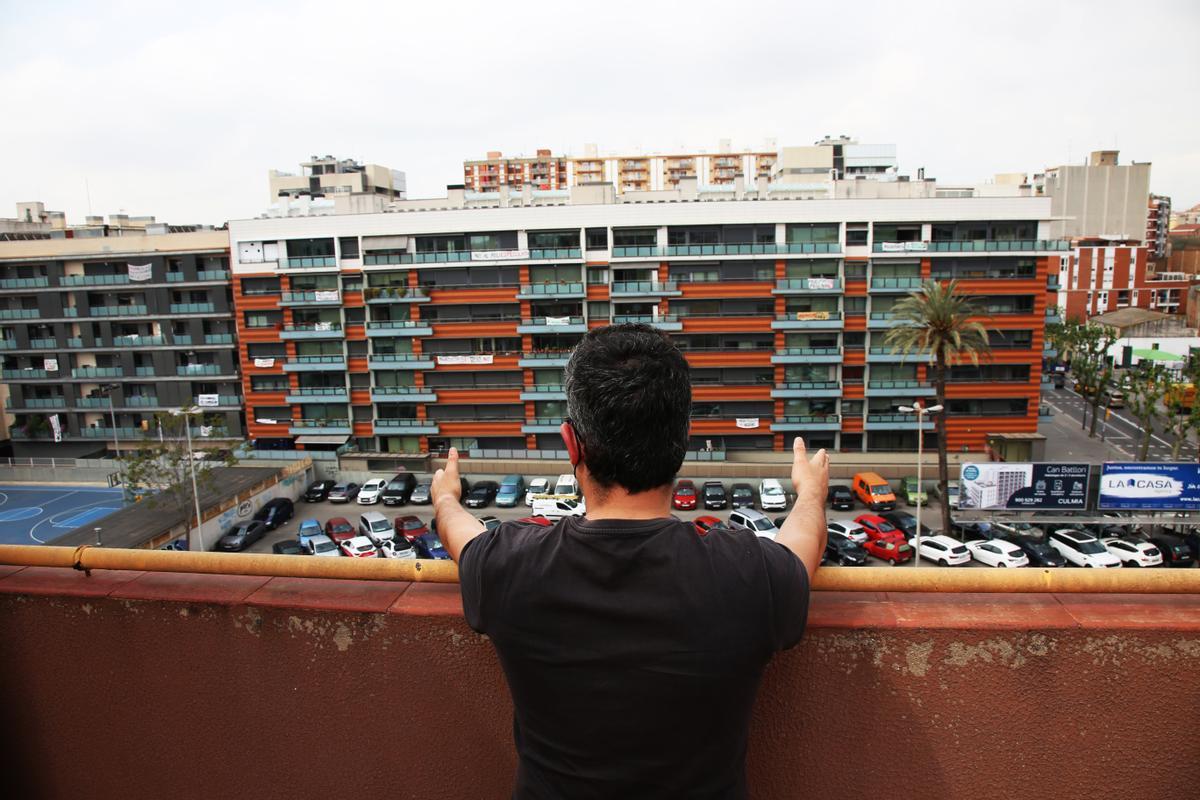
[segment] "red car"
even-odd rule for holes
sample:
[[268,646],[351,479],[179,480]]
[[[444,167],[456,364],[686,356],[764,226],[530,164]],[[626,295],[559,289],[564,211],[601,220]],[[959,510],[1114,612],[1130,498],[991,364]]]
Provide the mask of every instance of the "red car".
[[901,536],[897,538],[879,538],[871,539],[861,545],[869,554],[887,562],[893,566],[909,560],[913,557],[913,551],[911,547]]
[[678,510],[694,510],[697,506],[697,492],[693,481],[689,480],[680,480],[677,484],[674,491],[672,499],[672,507]]
[[414,515],[403,515],[395,517],[394,524],[394,530],[397,535],[402,536],[410,542],[414,541],[417,537],[427,534],[431,532],[425,523],[418,517]]
[[329,518],[325,525],[325,534],[336,544],[340,546],[341,542],[352,538],[357,535],[356,530],[347,519],[339,517]]
[[866,532],[870,540],[896,538],[905,539],[904,533],[881,516],[873,514],[862,514],[854,520],[861,525]]
[[706,515],[695,518],[692,522],[698,534],[702,536],[707,534],[712,528],[725,525],[722,520],[714,516],[709,515]]

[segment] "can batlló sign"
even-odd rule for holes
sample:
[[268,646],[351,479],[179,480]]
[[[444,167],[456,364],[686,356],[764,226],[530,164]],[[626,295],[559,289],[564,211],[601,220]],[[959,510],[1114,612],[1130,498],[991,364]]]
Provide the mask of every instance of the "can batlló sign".
[[1119,510],[1200,510],[1200,464],[1183,462],[1109,462],[1103,464],[1099,494],[1099,508]]

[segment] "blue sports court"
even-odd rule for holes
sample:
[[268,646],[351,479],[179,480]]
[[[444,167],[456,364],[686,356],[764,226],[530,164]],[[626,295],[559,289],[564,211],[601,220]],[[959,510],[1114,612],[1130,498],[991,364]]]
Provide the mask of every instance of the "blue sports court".
[[80,526],[95,523],[122,507],[122,489],[114,488],[21,484],[17,485],[0,485],[0,544],[44,544]]

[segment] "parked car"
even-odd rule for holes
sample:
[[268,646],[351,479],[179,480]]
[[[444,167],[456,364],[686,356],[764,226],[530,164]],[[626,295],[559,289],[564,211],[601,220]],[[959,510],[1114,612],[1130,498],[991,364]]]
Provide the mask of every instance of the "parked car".
[[1065,567],[1067,563],[1065,558],[1041,536],[1005,534],[1004,539],[1014,544],[1024,552],[1031,566],[1038,567]]
[[696,488],[693,481],[684,479],[677,482],[672,495],[672,507],[677,510],[692,510],[696,509],[698,500]]
[[731,487],[731,494],[730,505],[732,509],[745,508],[753,508],[755,504],[754,488],[749,483],[734,483]]
[[464,505],[469,508],[483,508],[488,506],[495,498],[499,489],[499,485],[496,481],[484,480],[476,483],[464,497]]
[[430,488],[431,490],[431,481],[427,480],[422,480],[417,483],[410,494],[409,503],[416,505],[429,505],[431,502]]
[[450,559],[450,555],[436,534],[431,532],[418,537],[414,539],[412,544],[416,550],[418,558],[426,559],[445,560]]
[[418,517],[414,515],[404,515],[395,517],[393,525],[394,533],[400,537],[410,542],[417,537],[429,532],[429,530],[425,523]]
[[288,539],[276,542],[272,545],[272,552],[276,554],[291,555],[297,555],[306,554],[305,550],[301,545],[299,541],[291,539]]
[[550,484],[549,479],[542,477],[537,477],[530,480],[525,495],[525,505],[530,508],[533,504],[534,498],[539,495],[549,494],[550,490]]
[[939,486],[935,484],[931,493],[934,498],[948,502],[951,509],[957,509],[959,497],[959,482],[956,480],[947,481],[947,488],[946,497],[942,497]]
[[1192,530],[1184,534],[1180,537],[1192,555],[1193,559],[1200,559],[1200,531]]
[[889,511],[894,509],[896,504],[896,497],[887,481],[874,472],[862,472],[854,475],[851,486],[852,491],[859,502],[873,511]]
[[975,540],[990,540],[999,536],[1000,532],[993,528],[992,523],[985,521],[966,521],[952,520],[951,527],[955,536],[965,542]]
[[230,552],[240,551],[260,540],[268,530],[265,523],[256,519],[247,522],[237,523],[230,528],[221,536],[216,545],[216,550]]
[[697,533],[702,536],[707,534],[710,530],[724,526],[725,524],[722,520],[717,517],[709,515],[703,515],[692,520],[692,523],[695,528]]
[[854,496],[849,487],[842,484],[833,484],[828,487],[827,498],[831,508],[835,510],[852,510],[854,507]]
[[329,538],[336,544],[345,539],[352,538],[356,533],[354,527],[347,519],[340,517],[333,517],[326,521],[325,528],[325,535]]
[[570,473],[565,473],[558,476],[554,486],[553,493],[556,496],[563,499],[580,499],[580,491],[578,482],[574,475]]
[[301,498],[306,502],[320,502],[326,500],[329,492],[335,486],[335,482],[331,480],[319,480],[310,484]]
[[353,482],[337,483],[328,493],[328,500],[332,503],[348,503],[356,498],[360,488],[358,484]]
[[910,545],[901,538],[891,538],[869,540],[861,545],[869,554],[887,562],[892,566],[902,563],[911,559],[913,555],[913,551]]
[[381,542],[379,546],[379,554],[381,558],[398,559],[416,559],[416,552],[412,543],[402,536],[397,536],[391,539],[386,539]]
[[861,524],[853,521],[833,521],[827,523],[827,533],[836,533],[847,537],[857,544],[861,544],[867,541],[869,538],[868,534]]
[[399,506],[406,505],[410,500],[413,491],[417,484],[416,476],[412,473],[404,472],[396,475],[388,481],[379,498],[387,506]]
[[1116,409],[1120,409],[1125,407],[1125,395],[1120,390],[1114,389],[1106,389],[1102,395],[1102,404],[1109,408]]
[[553,497],[535,498],[532,508],[533,515],[540,516],[556,521],[566,516],[583,516],[586,512],[586,506],[584,500],[560,499]]
[[728,494],[722,481],[707,481],[702,485],[703,504],[705,509],[713,510],[724,509],[728,506]]
[[891,538],[905,538],[903,533],[881,516],[872,514],[862,514],[854,519],[865,531],[870,539]]
[[773,478],[766,478],[761,481],[759,487],[759,501],[762,511],[777,510],[785,510],[788,505],[788,499],[780,481]]
[[[917,521],[915,516],[907,512],[899,511],[883,512],[880,516],[902,532],[908,538],[915,537],[917,530]],[[927,524],[921,523],[921,534],[923,538],[928,536],[939,535],[940,531],[930,528]]]
[[1111,537],[1101,540],[1108,552],[1120,559],[1123,566],[1130,567],[1148,567],[1161,566],[1163,562],[1163,555],[1156,545],[1141,539],[1132,537]]
[[361,514],[358,523],[358,534],[368,538],[377,544],[383,540],[394,536],[393,523],[380,513],[371,511]]
[[496,507],[515,507],[523,499],[525,492],[525,485],[523,477],[519,475],[514,474],[503,477],[495,498]]
[[1048,542],[1073,565],[1084,567],[1108,568],[1121,566],[1121,561],[1107,550],[1101,542],[1094,537],[1080,530],[1071,528],[1060,528],[1049,532]]
[[924,505],[928,505],[928,495],[921,487],[919,482],[916,476],[908,476],[902,479],[900,493],[907,505],[911,506],[919,504]]
[[382,494],[387,485],[387,481],[383,479],[369,479],[360,488],[356,498],[358,504],[363,505],[375,504],[379,502]]
[[[971,552],[963,543],[951,537],[943,535],[936,535],[928,536],[922,535],[917,551],[920,557],[942,566],[955,566],[967,563],[971,560]],[[909,539],[910,546],[917,548],[916,539]]]
[[376,544],[369,538],[365,536],[356,536],[349,539],[344,540],[338,544],[344,555],[355,558],[375,558],[379,556],[378,550]]
[[341,551],[337,544],[327,535],[318,535],[308,539],[306,550],[309,555],[324,557],[337,557],[341,555]]
[[742,508],[730,512],[729,525],[744,528],[753,532],[758,536],[774,540],[779,532],[778,528],[761,512],[748,508]]
[[261,522],[266,526],[266,530],[274,530],[293,517],[294,507],[292,500],[285,497],[277,497],[266,502],[255,514],[253,519]]
[[1184,538],[1161,529],[1157,529],[1152,532],[1141,537],[1157,546],[1163,558],[1163,566],[1176,567],[1190,567],[1196,560],[1193,556]]
[[323,535],[324,532],[320,522],[316,519],[310,519],[302,520],[298,529],[297,538],[299,546],[305,547],[308,539],[314,536]]
[[503,523],[500,519],[491,515],[487,515],[477,518],[485,525],[485,531],[492,531],[499,527]]
[[990,540],[978,540],[969,542],[965,545],[974,559],[988,566],[1005,568],[1028,566],[1029,562],[1028,558],[1021,548],[1005,539],[996,539]]
[[831,531],[827,535],[827,542],[824,554],[824,561],[841,566],[864,566],[867,562],[867,551],[847,537]]

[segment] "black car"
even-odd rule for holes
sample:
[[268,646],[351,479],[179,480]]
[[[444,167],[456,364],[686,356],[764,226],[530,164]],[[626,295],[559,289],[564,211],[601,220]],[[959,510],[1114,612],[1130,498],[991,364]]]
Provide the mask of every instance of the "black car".
[[387,506],[400,506],[408,503],[417,484],[415,475],[406,472],[398,474],[389,481],[380,495],[381,502]]
[[240,551],[261,539],[267,531],[266,524],[256,519],[248,522],[238,523],[233,526],[218,540],[215,549],[219,551],[234,552]]
[[295,555],[302,555],[307,553],[300,545],[298,540],[292,539],[289,539],[277,542],[272,545],[272,550],[274,554]]
[[736,483],[731,486],[730,506],[734,509],[743,508],[754,508],[755,504],[755,496],[753,487],[747,483]]
[[951,525],[952,531],[952,536],[964,542],[978,540],[988,540],[999,538],[1000,532],[993,527],[991,523],[982,521],[976,522],[952,521]]
[[868,555],[866,550],[843,535],[835,532],[828,532],[823,561],[841,566],[862,566],[866,564]]
[[1148,534],[1142,532],[1139,538],[1152,543],[1158,547],[1163,557],[1163,566],[1172,567],[1190,567],[1195,563],[1195,559],[1184,537],[1161,530],[1156,530]]
[[311,484],[307,489],[302,497],[303,501],[308,502],[320,502],[326,500],[331,489],[335,486],[335,482],[331,480],[319,480]]
[[[917,527],[917,521],[915,516],[909,513],[901,511],[890,511],[879,515],[899,530],[904,533],[906,538],[912,538],[916,535]],[[937,531],[922,523],[920,527],[922,536],[929,536],[938,535]]]
[[268,530],[273,530],[292,518],[294,511],[294,506],[290,499],[281,497],[270,500],[262,506],[254,516],[254,520],[262,522]]
[[1043,536],[1002,532],[999,537],[1015,545],[1023,551],[1028,559],[1030,567],[1063,567],[1067,566],[1066,558],[1047,542]]
[[1192,530],[1185,534],[1181,537],[1189,549],[1194,559],[1200,560],[1200,531]]
[[465,497],[464,504],[469,508],[481,508],[486,507],[494,500],[499,489],[499,484],[495,481],[479,481],[472,487],[470,491]]
[[329,502],[334,503],[348,503],[356,498],[360,489],[360,485],[353,482],[346,482],[337,484],[329,490],[328,497]]
[[725,509],[728,504],[728,494],[722,482],[718,481],[709,481],[704,483],[702,487],[703,503],[705,509]]
[[854,497],[849,487],[839,484],[834,484],[829,486],[827,494],[827,500],[833,510],[853,510],[854,506]]

